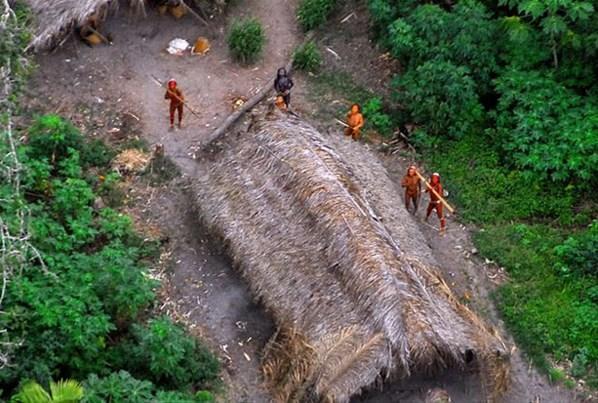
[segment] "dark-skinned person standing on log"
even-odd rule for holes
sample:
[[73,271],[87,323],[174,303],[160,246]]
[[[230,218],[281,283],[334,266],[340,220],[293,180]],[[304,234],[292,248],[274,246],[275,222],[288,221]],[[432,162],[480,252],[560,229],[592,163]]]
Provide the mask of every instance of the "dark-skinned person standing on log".
[[421,182],[420,178],[416,175],[416,169],[415,165],[411,165],[408,169],[406,175],[402,178],[401,185],[405,190],[405,206],[408,211],[410,211],[410,204],[413,204],[413,209],[412,214],[415,214],[417,211],[420,197],[421,193]]
[[283,97],[286,106],[288,109],[290,102],[290,91],[294,84],[292,80],[288,75],[286,70],[284,67],[278,69],[277,76],[274,82],[274,88],[279,96]]
[[167,84],[167,90],[163,98],[170,101],[169,113],[170,123],[170,129],[174,129],[174,124],[175,112],[178,112],[178,128],[181,129],[182,127],[183,110],[184,102],[184,97],[182,91],[177,87],[177,83],[175,79],[170,79]]
[[[430,215],[433,210],[436,210],[437,215],[440,221],[440,232],[442,233],[445,231],[446,221],[443,214],[443,206],[438,195],[443,195],[443,189],[440,180],[440,175],[437,173],[433,173],[430,179],[429,188],[425,189],[430,195],[430,201],[427,210],[425,220],[427,222]],[[434,191],[430,190],[433,189]]]
[[345,129],[345,136],[351,136],[353,140],[358,140],[361,134],[361,129],[364,125],[365,121],[361,112],[360,106],[357,104],[353,104],[350,110],[347,114],[347,126]]

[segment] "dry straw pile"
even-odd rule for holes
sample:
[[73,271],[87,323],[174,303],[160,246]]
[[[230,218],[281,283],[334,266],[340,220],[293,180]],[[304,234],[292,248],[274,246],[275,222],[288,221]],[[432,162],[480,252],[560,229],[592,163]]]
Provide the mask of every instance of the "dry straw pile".
[[[56,45],[74,29],[74,27],[82,25],[91,15],[96,14],[102,19],[106,17],[107,13],[110,9],[117,9],[119,5],[119,0],[26,0],[35,17],[37,29],[34,34],[34,37],[29,47],[36,50],[50,48]],[[129,5],[136,13],[143,14],[145,9],[145,0],[127,0]]]
[[273,315],[279,328],[265,349],[263,361],[264,376],[276,401],[311,401],[346,402],[354,394],[383,377],[391,375],[406,377],[415,372],[429,372],[448,367],[476,366],[480,371],[489,400],[495,398],[506,385],[508,374],[508,351],[499,337],[470,311],[456,300],[447,285],[432,267],[434,262],[424,241],[402,204],[399,193],[378,161],[362,147],[342,138],[326,138],[309,125],[294,117],[272,112],[254,124],[251,132],[225,141],[222,150],[203,159],[195,185],[199,213],[211,232],[223,239],[230,255],[248,282],[254,294]]

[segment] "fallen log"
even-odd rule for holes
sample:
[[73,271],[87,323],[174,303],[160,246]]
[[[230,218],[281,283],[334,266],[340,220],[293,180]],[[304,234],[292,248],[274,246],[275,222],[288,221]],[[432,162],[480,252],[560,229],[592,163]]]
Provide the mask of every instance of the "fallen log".
[[[254,107],[260,102],[274,89],[271,81],[269,81],[259,92],[244,103],[243,106],[233,112],[209,135],[207,139],[202,145],[204,147],[210,144],[219,138],[228,131],[229,128],[243,115]],[[288,73],[292,72],[292,60],[285,66]]]

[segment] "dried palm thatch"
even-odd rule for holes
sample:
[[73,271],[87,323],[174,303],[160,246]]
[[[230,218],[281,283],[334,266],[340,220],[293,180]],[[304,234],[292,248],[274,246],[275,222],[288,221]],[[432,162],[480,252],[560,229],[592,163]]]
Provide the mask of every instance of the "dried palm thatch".
[[273,111],[252,126],[252,132],[226,142],[220,151],[201,160],[202,167],[195,183],[199,213],[210,230],[224,240],[230,255],[251,287],[253,293],[274,316],[278,330],[266,347],[263,359],[263,373],[276,401],[312,401],[343,402],[384,375],[408,376],[414,372],[430,372],[450,366],[464,368],[472,360],[478,364],[490,401],[503,390],[508,376],[508,350],[499,337],[455,298],[442,278],[432,267],[436,264],[424,240],[406,211],[400,207],[400,196],[379,162],[362,147],[342,138],[324,137],[313,128],[296,117]]
[[[83,24],[92,15],[97,15],[104,19],[110,9],[114,10],[118,8],[119,4],[119,0],[25,0],[35,15],[37,28],[29,48],[36,50],[52,47],[71,32],[74,28]],[[137,13],[143,14],[145,9],[145,0],[128,0],[129,6]]]
[[143,151],[138,149],[125,149],[115,157],[111,163],[112,169],[122,174],[131,173],[138,173],[144,171],[150,162],[151,156]]

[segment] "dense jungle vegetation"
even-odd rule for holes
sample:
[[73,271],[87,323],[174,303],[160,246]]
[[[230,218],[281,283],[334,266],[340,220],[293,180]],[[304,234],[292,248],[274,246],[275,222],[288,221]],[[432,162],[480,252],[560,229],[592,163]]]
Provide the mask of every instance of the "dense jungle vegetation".
[[[121,178],[109,169],[109,162],[116,152],[99,141],[88,141],[68,122],[55,115],[37,116],[26,129],[13,129],[12,118],[23,113],[17,102],[31,65],[22,52],[29,39],[26,10],[17,7],[15,15],[5,15],[0,30],[0,66],[2,74],[0,165],[0,232],[1,240],[0,263],[3,274],[0,321],[0,400],[12,398],[16,402],[80,401],[87,402],[213,402],[212,390],[218,386],[219,362],[205,347],[169,318],[152,314],[158,282],[151,277],[147,267],[159,251],[158,241],[149,241],[134,232],[130,218],[118,212],[122,197],[116,185]],[[94,206],[99,195],[108,206]],[[73,382],[57,382],[71,378]]]
[[402,70],[393,81],[394,95],[389,112],[397,122],[417,124],[412,140],[430,168],[440,172],[464,218],[481,228],[474,238],[481,254],[507,268],[511,278],[496,294],[498,305],[509,327],[530,358],[554,380],[562,380],[565,371],[576,378],[584,378],[594,388],[598,387],[598,227],[596,203],[598,180],[598,4],[594,1],[504,0],[421,1],[368,0],[374,36],[401,64]]

